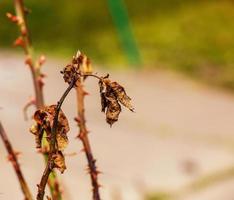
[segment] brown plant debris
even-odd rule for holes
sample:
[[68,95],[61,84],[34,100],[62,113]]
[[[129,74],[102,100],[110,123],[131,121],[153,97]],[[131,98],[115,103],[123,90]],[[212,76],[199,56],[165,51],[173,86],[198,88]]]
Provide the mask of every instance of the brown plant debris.
[[[56,109],[56,105],[50,105],[52,106],[47,106],[40,109],[35,112],[34,117],[36,124],[32,125],[29,131],[35,135],[36,146],[37,148],[41,148],[42,139],[44,131],[45,131],[47,135],[46,140],[50,143],[51,134],[53,125],[53,121],[55,116]],[[56,139],[56,149],[61,153],[57,154],[59,155],[58,157],[60,158],[62,153],[61,152],[62,151],[67,147],[68,143],[68,139],[67,134],[69,130],[69,126],[68,121],[66,117],[62,111],[61,110],[59,111],[57,128]],[[59,171],[63,172],[65,168],[63,166]],[[59,165],[57,166],[61,166],[63,165]]]
[[90,60],[87,56],[83,54],[79,51],[78,51],[76,55],[77,56],[74,56],[71,63],[66,66],[65,67],[61,72],[63,75],[64,81],[70,84],[71,82],[74,78],[79,81],[79,80],[81,77],[85,78],[89,75],[92,74],[92,66]]
[[109,75],[100,78],[99,82],[101,101],[101,110],[106,113],[106,121],[111,125],[118,120],[119,115],[121,111],[121,104],[126,107],[133,112],[134,110],[133,106],[131,104],[131,99],[126,93],[124,87],[123,87],[119,84],[117,82],[113,82],[109,79]]
[[[65,82],[70,83],[74,78],[74,76],[77,80],[79,85],[81,78],[85,78],[89,76],[95,77],[95,78],[99,79],[99,84],[101,100],[101,109],[106,115],[106,122],[112,126],[114,122],[118,121],[119,115],[121,111],[121,104],[133,112],[135,110],[134,109],[131,103],[131,98],[127,95],[125,90],[123,86],[122,86],[118,83],[109,79],[109,75],[102,77],[92,74],[92,68],[90,62],[90,60],[83,54],[78,51],[78,53],[73,57],[72,62],[65,67],[61,72],[65,81]],[[77,85],[74,86],[77,87]]]
[[62,174],[66,168],[65,162],[65,158],[62,152],[60,151],[58,151],[54,156],[54,160],[55,168],[57,168]]

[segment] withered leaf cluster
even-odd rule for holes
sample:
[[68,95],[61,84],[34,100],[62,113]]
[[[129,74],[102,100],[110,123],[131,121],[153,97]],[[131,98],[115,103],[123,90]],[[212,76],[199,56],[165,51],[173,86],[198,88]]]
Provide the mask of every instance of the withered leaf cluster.
[[[56,105],[50,105],[36,111],[34,115],[34,119],[36,123],[30,128],[30,132],[34,134],[35,135],[36,145],[37,149],[42,147],[42,140],[44,135],[46,140],[50,145],[53,123],[56,111]],[[63,155],[62,151],[67,147],[68,143],[68,139],[67,134],[70,129],[69,126],[68,121],[61,109],[59,112],[58,119],[56,137],[56,153],[54,158],[55,166],[62,172],[66,169],[64,156]],[[47,147],[47,151],[49,151],[49,147]]]
[[112,82],[108,77],[110,76],[108,75],[106,76],[101,78],[99,82],[101,100],[102,112],[106,112],[106,121],[111,125],[118,120],[119,115],[121,111],[121,104],[129,109],[129,110],[134,111],[134,109],[132,105],[131,104],[131,99],[126,93],[124,88],[120,84],[116,82]]
[[99,83],[101,99],[102,110],[106,115],[106,122],[111,125],[115,122],[118,121],[119,115],[121,111],[121,104],[127,108],[132,111],[134,111],[134,109],[132,105],[131,104],[131,98],[127,95],[123,86],[122,86],[118,83],[109,79],[109,75],[102,77],[92,74],[92,68],[90,62],[90,60],[83,54],[82,54],[78,51],[77,55],[73,57],[72,62],[65,67],[61,73],[63,74],[64,81],[70,84],[72,80],[77,79],[75,80],[81,81],[81,78],[85,79],[87,76],[91,76],[95,77],[99,79]]
[[74,78],[77,80],[81,78],[81,77],[85,78],[87,76],[84,76],[92,73],[92,68],[90,60],[87,56],[78,51],[76,55],[77,56],[74,56],[71,63],[66,66],[65,67],[61,72],[63,75],[64,81],[70,84],[71,82]]

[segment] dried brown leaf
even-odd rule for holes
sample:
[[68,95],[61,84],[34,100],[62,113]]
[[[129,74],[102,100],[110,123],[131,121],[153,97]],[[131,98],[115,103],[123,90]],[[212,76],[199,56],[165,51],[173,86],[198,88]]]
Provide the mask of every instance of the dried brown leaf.
[[[46,131],[47,135],[47,141],[50,142],[51,130],[52,130],[53,122],[55,116],[56,110],[56,105],[50,105],[52,106],[47,106],[41,109],[36,111],[34,115],[34,119],[37,123],[37,127],[40,127]],[[70,130],[67,118],[66,117],[62,111],[61,109],[58,116],[56,139],[58,150],[63,150],[65,149],[68,143],[67,132]],[[41,143],[42,135],[44,133],[36,134],[35,135],[35,136],[37,147],[39,147]],[[32,128],[31,132],[36,132],[36,127],[32,127],[31,130]]]
[[62,151],[63,150],[67,147],[68,143],[68,138],[66,134],[63,134],[58,132],[57,136],[56,134],[56,138],[58,149],[58,150]]
[[62,173],[65,171],[66,167],[65,162],[65,158],[61,151],[58,151],[54,156],[54,160],[55,168],[56,168]]
[[116,82],[112,82],[111,81],[110,86],[115,94],[119,102],[130,110],[133,111],[134,111],[133,105],[132,107],[130,100],[131,102],[131,98],[126,94],[124,87],[123,87],[119,84]]
[[106,112],[106,121],[111,125],[118,120],[119,115],[121,111],[121,107],[120,103],[132,111],[134,110],[133,106],[131,104],[131,98],[126,94],[125,89],[121,85],[116,82],[111,82],[109,78],[108,79],[109,75],[105,76],[107,77],[101,77],[99,84],[100,91],[101,101],[102,112]]
[[105,112],[106,108],[108,104],[105,96],[106,90],[106,86],[104,82],[100,80],[99,83],[100,92],[101,100],[101,111],[104,112]]
[[64,81],[70,84],[74,78],[78,79],[79,78],[78,69],[76,64],[69,64],[60,72],[64,75],[63,76]]
[[106,118],[107,123],[108,123],[112,126],[113,123],[119,120],[118,119],[118,118],[121,111],[121,107],[116,98],[113,94],[114,93],[110,93],[109,96],[106,96],[106,99],[108,103],[107,102]]

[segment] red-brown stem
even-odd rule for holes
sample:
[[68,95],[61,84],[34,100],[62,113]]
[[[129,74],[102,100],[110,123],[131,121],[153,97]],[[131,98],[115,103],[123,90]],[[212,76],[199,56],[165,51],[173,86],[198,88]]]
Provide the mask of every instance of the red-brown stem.
[[88,166],[91,180],[93,192],[93,200],[100,200],[99,188],[98,177],[99,172],[97,169],[96,165],[96,161],[93,156],[89,140],[88,135],[88,131],[86,125],[85,116],[84,97],[86,93],[85,92],[83,88],[82,81],[83,80],[78,80],[76,84],[77,86],[76,90],[77,98],[78,115],[78,119],[77,120],[80,131],[78,136],[79,138],[82,142],[86,156],[88,162]]
[[57,104],[55,114],[53,121],[53,124],[51,132],[50,144],[50,148],[47,165],[46,165],[45,169],[41,178],[40,184],[38,186],[37,200],[43,200],[44,196],[46,183],[48,182],[48,179],[50,174],[53,170],[54,166],[54,155],[55,155],[57,150],[56,147],[56,139],[58,120],[59,112],[62,105],[66,97],[71,90],[74,86],[76,82],[76,81],[74,78],[73,80],[69,85],[69,86],[64,93]]
[[[25,14],[25,10],[24,1],[22,0],[14,0],[15,9],[17,17],[20,22],[18,23],[21,35],[23,39],[24,43],[24,45],[23,45],[26,58],[25,63],[29,66],[32,76],[35,94],[35,100],[36,108],[39,109],[43,107],[44,105],[43,88],[41,82],[41,69],[39,65],[36,65],[35,59],[33,57],[33,48],[31,42],[30,35]],[[48,180],[48,184],[52,197],[53,200],[62,200],[62,198],[59,185],[58,184],[57,176],[55,172],[53,171],[52,177],[51,175]],[[47,158],[47,154],[45,153],[43,155],[46,162]]]
[[23,0],[14,0],[15,7],[17,18],[18,16],[19,23],[18,23],[20,30],[20,32],[24,42],[24,50],[26,57],[26,63],[29,67],[30,68],[33,80],[35,93],[36,99],[36,105],[38,109],[42,107],[44,105],[44,101],[42,88],[39,81],[40,76],[41,74],[39,65],[38,67],[37,67],[33,58],[33,50],[31,42],[30,35],[25,15],[25,9]]
[[22,172],[16,155],[9,140],[5,131],[3,127],[1,121],[0,123],[0,135],[4,144],[6,149],[7,149],[9,160],[10,160],[12,164],[19,181],[21,188],[22,191],[25,197],[25,200],[33,200],[33,198],[30,191],[28,186],[25,180]]

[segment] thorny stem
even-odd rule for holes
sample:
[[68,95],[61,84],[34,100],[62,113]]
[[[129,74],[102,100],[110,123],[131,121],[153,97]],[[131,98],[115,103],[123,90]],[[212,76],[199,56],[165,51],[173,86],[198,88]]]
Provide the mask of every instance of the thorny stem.
[[48,180],[50,174],[53,170],[54,166],[54,156],[56,153],[56,138],[58,122],[58,118],[60,109],[64,101],[68,94],[74,86],[76,83],[76,79],[73,79],[69,86],[64,93],[57,104],[54,118],[53,120],[53,124],[51,132],[50,145],[50,149],[48,157],[48,161],[45,169],[41,178],[40,184],[38,186],[37,200],[43,200],[45,191],[45,187]]
[[[20,29],[21,35],[23,39],[24,43],[24,50],[26,58],[26,63],[29,67],[31,72],[34,86],[35,96],[35,100],[36,108],[39,109],[43,107],[44,105],[44,100],[41,80],[41,73],[40,66],[37,66],[35,61],[33,57],[33,48],[31,42],[29,30],[27,25],[27,21],[26,19],[24,1],[22,0],[14,0],[14,2],[16,14],[19,19],[20,20],[18,24]],[[57,176],[55,172],[51,172],[53,173],[52,175],[54,176],[50,176],[48,181],[48,185],[50,189],[53,200],[61,200],[62,198],[59,185],[58,184]],[[47,156],[46,153],[43,154],[45,162],[47,160]]]
[[17,157],[14,151],[10,142],[4,129],[1,122],[0,123],[0,135],[4,144],[6,149],[7,149],[9,157],[9,159],[11,162],[14,168],[16,174],[18,178],[21,188],[22,191],[25,197],[25,200],[33,200],[33,198],[30,191],[28,186],[25,180],[20,167],[19,163],[17,159]]
[[33,79],[34,86],[36,99],[36,105],[38,109],[42,107],[44,104],[44,100],[43,96],[42,87],[40,84],[39,79],[41,74],[40,72],[40,68],[38,65],[37,67],[33,58],[33,48],[31,42],[29,30],[27,24],[25,13],[25,9],[23,0],[14,0],[16,14],[19,19],[19,26],[22,38],[23,38],[24,44],[24,50],[26,57],[26,63],[29,65]]
[[98,178],[98,174],[100,173],[97,169],[96,165],[96,161],[93,156],[89,140],[88,135],[88,131],[86,125],[85,117],[84,100],[85,92],[83,88],[82,81],[83,80],[78,80],[76,84],[77,86],[76,90],[77,98],[78,114],[78,118],[77,120],[80,131],[79,135],[78,136],[79,138],[82,142],[86,156],[88,162],[88,166],[91,180],[93,192],[93,200],[100,200],[99,187]]

